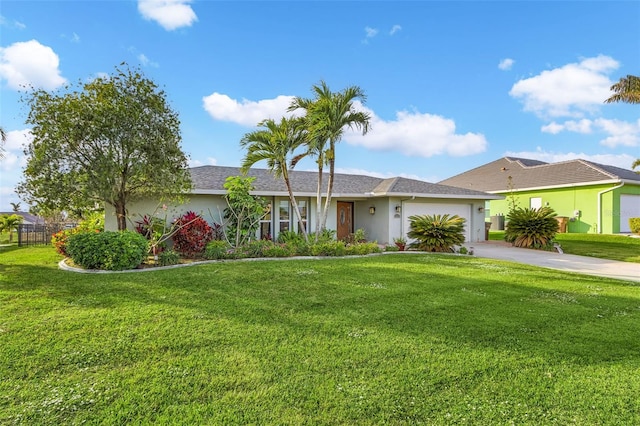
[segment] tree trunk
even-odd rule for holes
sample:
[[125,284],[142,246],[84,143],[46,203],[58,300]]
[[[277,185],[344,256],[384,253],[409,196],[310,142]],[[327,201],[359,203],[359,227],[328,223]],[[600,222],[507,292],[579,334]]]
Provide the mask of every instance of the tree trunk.
[[117,221],[118,231],[123,231],[127,229],[126,216],[126,210],[125,203],[121,201],[116,201],[114,205]]
[[[292,190],[288,175],[286,172],[284,175],[284,179],[287,189],[289,193],[290,200],[298,221],[299,226],[302,230],[305,242],[308,242],[308,236],[307,229],[305,225],[302,220],[298,205]],[[307,222],[308,224],[308,217]]]
[[327,221],[333,187],[335,166],[335,143],[330,141],[330,145],[329,172],[329,177],[325,203],[324,209],[322,217],[322,229],[326,229],[326,221]]
[[323,169],[323,160],[322,156],[319,156],[318,161],[318,179],[316,201],[316,223],[315,242],[318,242],[319,235],[321,230],[322,204],[322,191]]

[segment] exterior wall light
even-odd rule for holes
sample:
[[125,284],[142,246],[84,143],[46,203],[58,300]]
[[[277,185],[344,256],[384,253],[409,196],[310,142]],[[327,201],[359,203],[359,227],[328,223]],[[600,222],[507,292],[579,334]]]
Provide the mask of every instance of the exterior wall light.
[[485,211],[485,208],[483,207],[479,207],[478,210],[479,213],[481,213]]
[[400,214],[402,209],[401,205],[396,205],[395,208],[395,212],[396,214]]
[[376,214],[375,213],[376,208],[374,206],[370,206],[372,207],[369,207],[369,213],[372,215]]

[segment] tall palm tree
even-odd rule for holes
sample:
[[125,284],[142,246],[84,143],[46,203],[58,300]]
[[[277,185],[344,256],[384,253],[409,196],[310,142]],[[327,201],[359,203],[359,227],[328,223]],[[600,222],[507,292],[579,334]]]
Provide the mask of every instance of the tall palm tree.
[[[640,159],[637,159],[632,163],[631,168],[633,170],[637,169],[635,168],[640,168]],[[639,170],[635,172],[639,174],[640,174],[640,170]]]
[[333,188],[335,169],[335,146],[342,138],[345,128],[361,130],[364,136],[368,131],[370,124],[370,115],[365,112],[355,110],[354,101],[358,100],[364,104],[366,96],[363,90],[357,86],[350,86],[339,92],[332,92],[325,81],[321,81],[319,85],[314,85],[312,89],[315,93],[315,98],[306,108],[306,120],[311,141],[315,144],[315,151],[318,152],[318,144],[327,148],[322,150],[324,159],[329,166],[329,174],[325,202],[322,214],[320,229],[325,229]]
[[258,124],[261,129],[245,134],[240,143],[247,151],[242,163],[241,170],[244,173],[256,163],[265,160],[269,171],[273,173],[275,177],[282,178],[286,186],[291,204],[306,242],[309,238],[306,227],[302,219],[298,205],[292,190],[289,173],[295,164],[290,165],[289,158],[297,148],[304,144],[306,132],[301,124],[301,119],[283,117],[278,124],[272,119],[265,120]]
[[628,75],[626,77],[622,77],[618,82],[611,86],[610,90],[616,93],[607,99],[606,98],[605,103],[622,102],[636,104],[640,103],[640,77]]

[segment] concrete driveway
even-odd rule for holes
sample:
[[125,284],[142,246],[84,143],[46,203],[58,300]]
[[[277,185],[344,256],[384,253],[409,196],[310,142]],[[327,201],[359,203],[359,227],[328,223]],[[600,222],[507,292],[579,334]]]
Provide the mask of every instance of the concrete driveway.
[[640,264],[636,263],[623,262],[589,257],[513,247],[509,244],[501,242],[479,242],[466,245],[474,248],[474,256],[511,261],[537,266],[566,271],[611,278],[640,282]]

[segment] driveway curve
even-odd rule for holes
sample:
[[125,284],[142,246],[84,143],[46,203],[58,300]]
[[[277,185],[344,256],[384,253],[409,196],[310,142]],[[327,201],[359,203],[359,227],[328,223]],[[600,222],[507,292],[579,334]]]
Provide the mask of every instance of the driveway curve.
[[489,241],[470,244],[474,250],[474,255],[480,257],[511,261],[559,270],[597,276],[620,279],[629,281],[640,282],[640,264],[636,263],[615,261],[611,260],[546,251],[518,248],[502,242],[493,242]]

